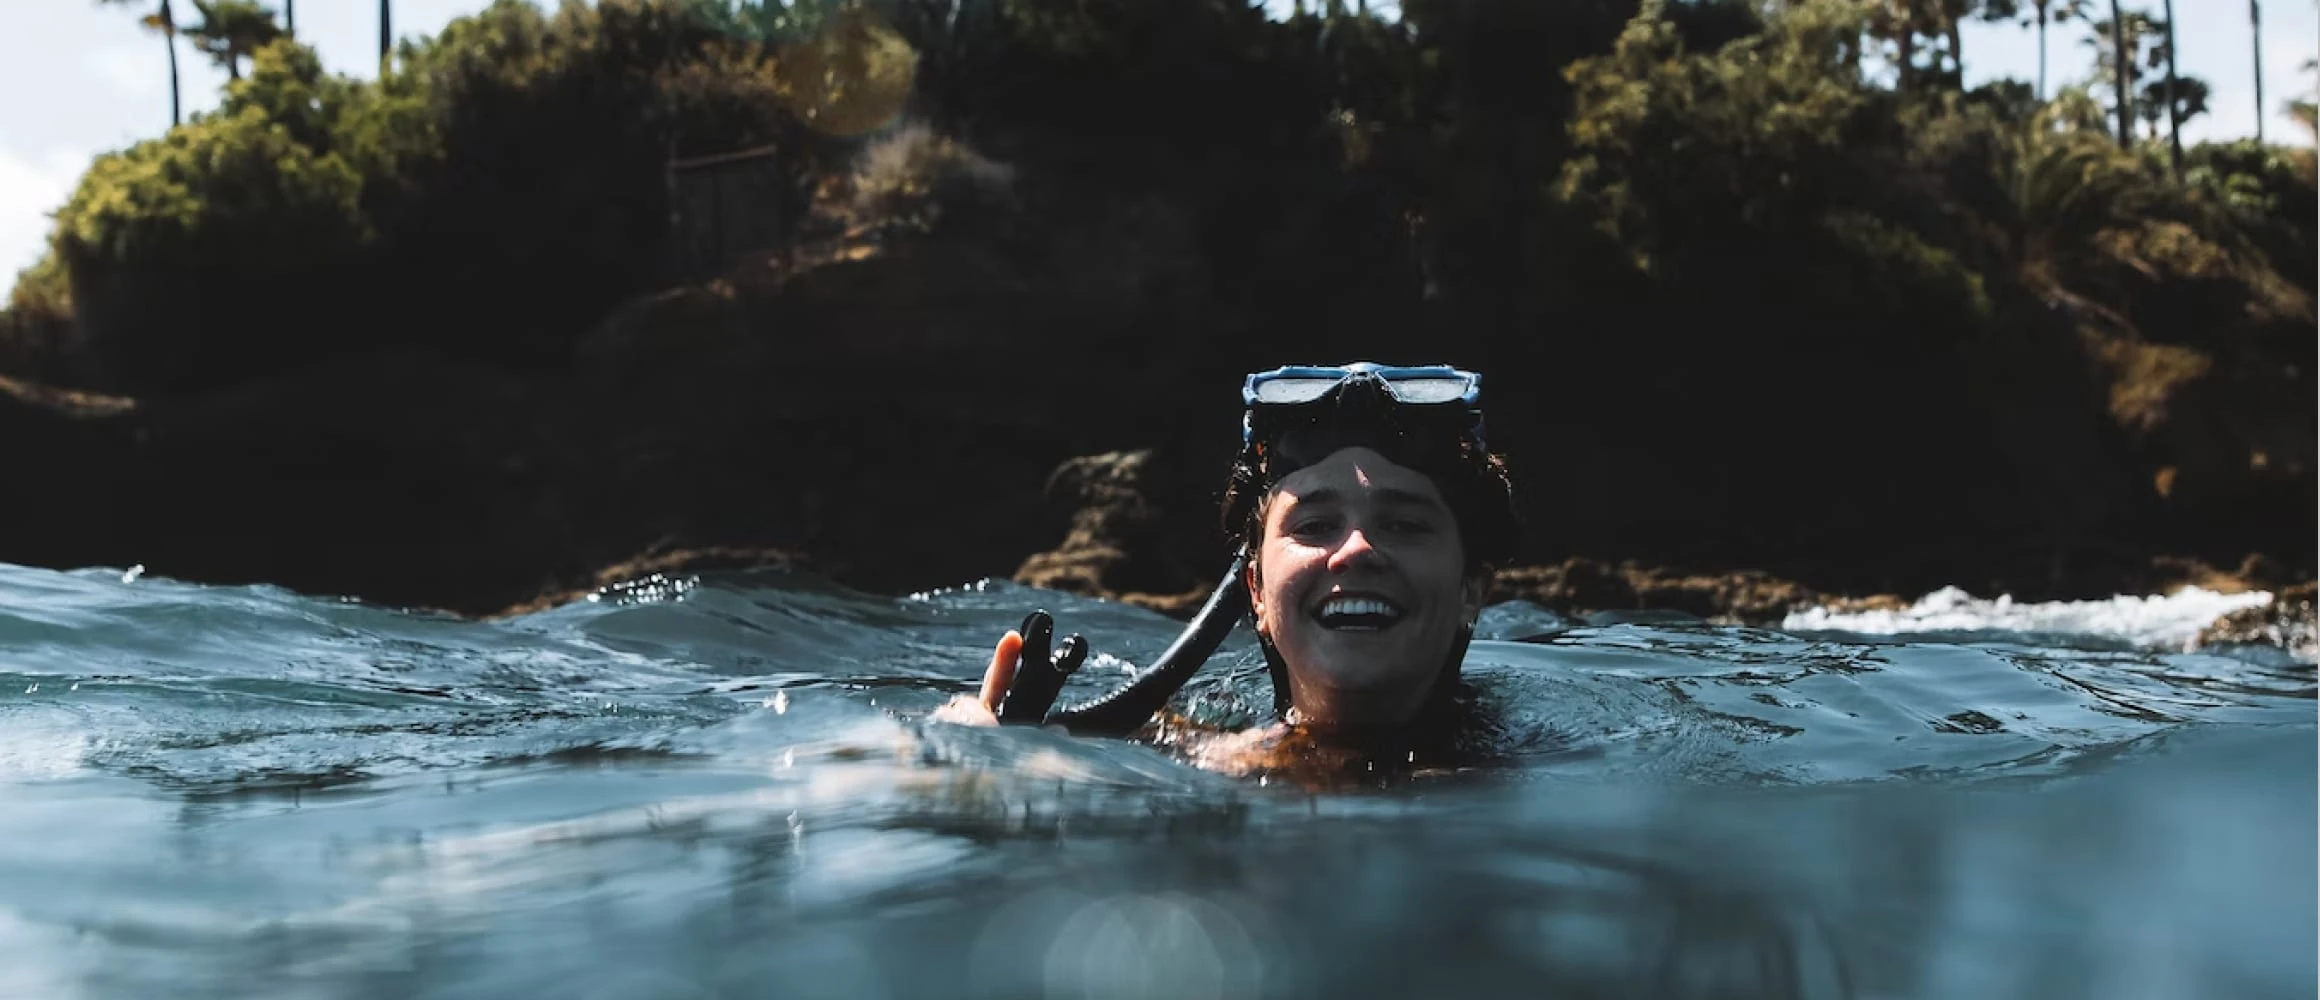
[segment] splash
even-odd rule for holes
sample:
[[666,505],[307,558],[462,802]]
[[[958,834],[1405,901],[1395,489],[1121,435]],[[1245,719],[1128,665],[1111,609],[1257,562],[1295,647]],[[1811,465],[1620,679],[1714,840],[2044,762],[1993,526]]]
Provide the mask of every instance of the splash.
[[2227,594],[2190,586],[2170,594],[2142,596],[2120,595],[2105,600],[2017,602],[2008,594],[1992,599],[1977,598],[1956,587],[1945,587],[1900,610],[1839,611],[1821,606],[1788,615],[1781,624],[1784,631],[1833,631],[1875,635],[1974,632],[2083,636],[2123,641],[2145,648],[2182,647],[2192,642],[2202,629],[2234,611],[2266,605],[2273,595],[2262,591]]

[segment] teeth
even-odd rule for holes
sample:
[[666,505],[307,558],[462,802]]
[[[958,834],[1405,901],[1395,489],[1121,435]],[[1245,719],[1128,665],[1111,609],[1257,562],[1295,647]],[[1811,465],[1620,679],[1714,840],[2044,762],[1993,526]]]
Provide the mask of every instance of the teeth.
[[1399,611],[1383,601],[1363,598],[1333,598],[1324,604],[1320,610],[1321,616],[1350,615],[1375,615],[1391,617],[1398,617]]

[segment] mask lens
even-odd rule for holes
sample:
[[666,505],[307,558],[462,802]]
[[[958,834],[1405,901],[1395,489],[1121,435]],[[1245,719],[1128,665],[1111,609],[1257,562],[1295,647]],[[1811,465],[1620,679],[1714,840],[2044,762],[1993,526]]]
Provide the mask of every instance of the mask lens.
[[1390,381],[1388,385],[1394,397],[1400,402],[1410,404],[1429,404],[1444,403],[1462,400],[1468,385],[1463,378],[1402,378]]
[[1286,377],[1263,381],[1254,387],[1256,402],[1264,404],[1299,404],[1317,401],[1340,383],[1336,378],[1308,378]]

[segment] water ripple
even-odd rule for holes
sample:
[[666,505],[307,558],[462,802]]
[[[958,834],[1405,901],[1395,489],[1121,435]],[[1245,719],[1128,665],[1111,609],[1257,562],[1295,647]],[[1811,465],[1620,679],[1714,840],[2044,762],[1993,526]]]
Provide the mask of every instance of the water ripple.
[[[1187,765],[1179,748],[927,723],[923,714],[972,683],[996,636],[1042,605],[1107,657],[1073,679],[1065,697],[1092,695],[1167,646],[1176,624],[1146,611],[993,581],[890,599],[783,572],[660,579],[509,621],[473,622],[251,587],[205,587],[113,570],[0,569],[0,994],[52,997],[913,996],[2307,996],[2313,991],[2314,668],[2256,650],[2193,653],[2127,636],[1972,629],[1885,635],[1733,628],[1670,615],[1577,620],[1518,603],[1489,608],[1465,670],[1491,720],[1485,750],[1469,764],[1333,791],[1227,777]],[[1198,718],[1256,717],[1269,700],[1262,663],[1244,632],[1182,696]]]

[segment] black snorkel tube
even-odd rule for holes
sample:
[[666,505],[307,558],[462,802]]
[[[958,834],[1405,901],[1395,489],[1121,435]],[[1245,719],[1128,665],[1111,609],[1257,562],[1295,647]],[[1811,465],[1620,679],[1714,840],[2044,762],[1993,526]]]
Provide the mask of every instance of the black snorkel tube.
[[1245,574],[1248,555],[1237,555],[1213,592],[1177,639],[1151,665],[1120,688],[1083,705],[1049,710],[1064,681],[1086,655],[1077,635],[1066,637],[1065,648],[1051,658],[1043,654],[1053,625],[1044,611],[1036,611],[1025,621],[1023,663],[998,712],[1001,723],[1032,723],[1061,726],[1075,736],[1125,736],[1144,726],[1207,661],[1251,607]]

